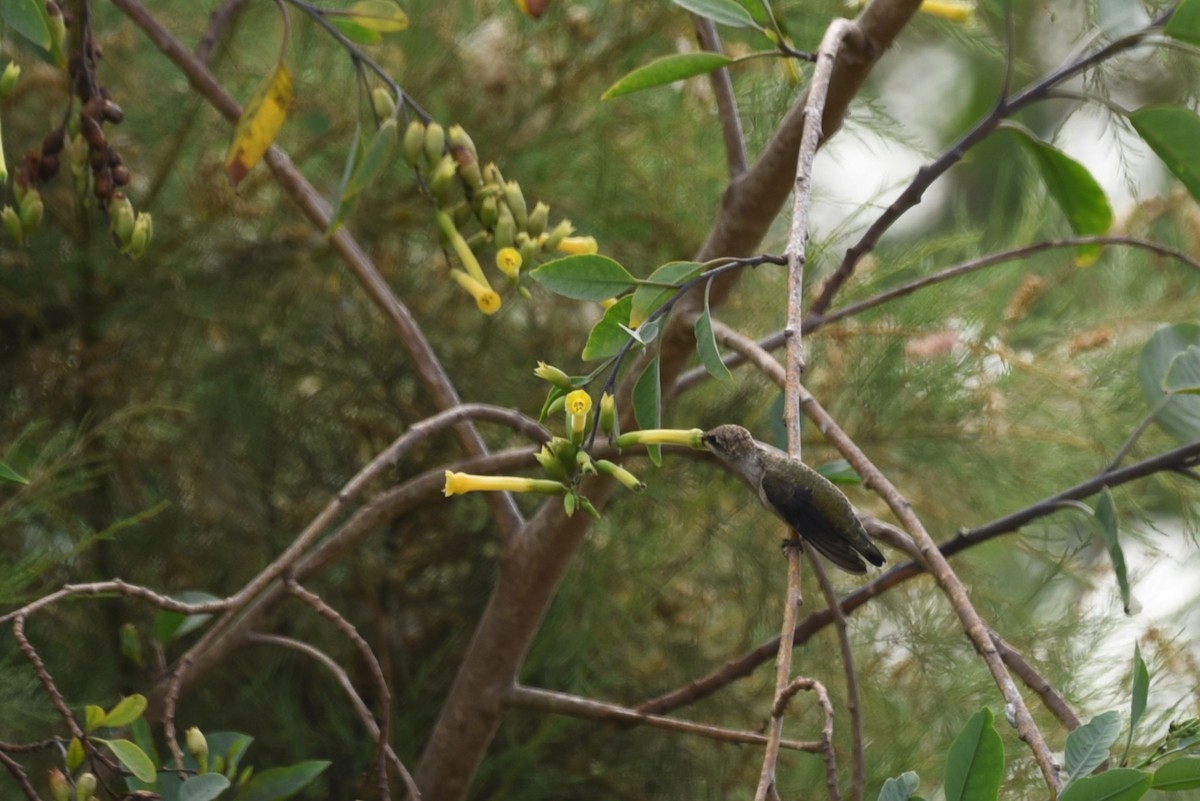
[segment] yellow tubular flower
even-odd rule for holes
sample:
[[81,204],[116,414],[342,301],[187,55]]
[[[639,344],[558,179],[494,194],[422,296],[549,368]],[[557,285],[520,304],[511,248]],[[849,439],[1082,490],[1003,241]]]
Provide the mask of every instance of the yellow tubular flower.
[[592,406],[592,399],[586,391],[580,389],[568,393],[565,399],[565,407],[568,418],[571,433],[577,436],[581,436],[587,427],[588,414]]
[[602,431],[607,435],[611,435],[616,427],[615,397],[607,392],[603,394],[600,402],[601,408],[599,424]]
[[557,245],[557,250],[570,255],[577,255],[594,254],[598,252],[598,245],[594,237],[589,236],[583,237],[575,237],[569,236],[562,239]]
[[510,246],[500,248],[496,254],[496,264],[499,270],[505,274],[511,280],[516,280],[523,262],[522,256],[518,250]]
[[474,297],[478,308],[485,314],[494,314],[501,306],[501,298],[495,291],[479,282],[462,270],[452,269],[451,276],[455,281]]
[[619,448],[626,448],[635,445],[668,444],[682,445],[697,449],[704,449],[702,438],[703,433],[701,429],[696,428],[687,430],[677,429],[652,429],[627,432],[618,437],[616,443]]
[[535,376],[540,378],[562,389],[571,389],[572,386],[570,376],[560,369],[543,361],[538,361],[537,366],[534,371]]
[[919,10],[930,15],[942,18],[952,22],[965,23],[970,22],[973,18],[975,10],[975,3],[960,0],[923,0]]
[[528,492],[543,494],[558,495],[566,492],[566,486],[556,481],[508,476],[481,476],[446,470],[444,493],[445,497],[477,491],[495,491]]

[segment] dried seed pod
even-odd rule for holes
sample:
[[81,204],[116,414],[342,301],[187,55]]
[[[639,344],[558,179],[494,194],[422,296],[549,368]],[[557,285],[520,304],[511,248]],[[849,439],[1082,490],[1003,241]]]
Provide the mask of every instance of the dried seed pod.
[[102,112],[104,119],[112,123],[117,124],[121,123],[124,118],[124,113],[120,106],[111,100],[105,99],[102,106]]
[[112,172],[109,168],[105,167],[95,173],[93,189],[93,194],[100,200],[106,204],[113,194],[114,190],[114,185]]
[[62,151],[64,144],[64,131],[61,127],[51,131],[43,140],[41,150],[43,156],[52,156],[56,155]]
[[48,181],[56,175],[60,167],[60,160],[58,156],[54,154],[43,155],[39,162],[38,177],[38,181],[43,182]]
[[128,184],[131,178],[130,170],[123,165],[118,165],[111,168],[112,177],[113,181],[116,186],[124,186]]
[[102,151],[106,146],[106,139],[99,123],[92,117],[85,114],[81,119],[81,130],[85,139],[91,148],[98,151]]

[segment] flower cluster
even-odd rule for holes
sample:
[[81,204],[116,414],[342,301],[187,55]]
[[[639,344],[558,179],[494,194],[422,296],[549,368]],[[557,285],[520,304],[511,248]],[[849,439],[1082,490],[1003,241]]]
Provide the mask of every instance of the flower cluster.
[[[442,242],[462,267],[450,270],[452,279],[473,297],[478,308],[487,315],[501,309],[501,296],[493,288],[480,263],[479,253],[489,248],[495,250],[495,267],[521,295],[528,298],[530,292],[521,282],[521,274],[540,259],[556,252],[574,255],[598,252],[594,237],[572,236],[575,227],[567,219],[550,226],[548,205],[539,201],[530,210],[518,182],[505,180],[495,164],[480,165],[475,145],[462,126],[441,127],[437,122],[412,121],[402,135],[403,158],[413,168],[424,171],[425,184],[436,205],[436,219]],[[473,233],[463,234],[471,226],[478,227]]]

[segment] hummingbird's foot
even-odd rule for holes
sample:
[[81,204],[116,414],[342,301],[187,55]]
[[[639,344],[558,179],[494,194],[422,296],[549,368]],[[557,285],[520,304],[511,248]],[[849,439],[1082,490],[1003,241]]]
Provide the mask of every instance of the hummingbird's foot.
[[795,536],[781,540],[780,547],[782,554],[786,557],[790,556],[790,551],[794,550],[798,552],[802,551],[802,540],[798,537]]

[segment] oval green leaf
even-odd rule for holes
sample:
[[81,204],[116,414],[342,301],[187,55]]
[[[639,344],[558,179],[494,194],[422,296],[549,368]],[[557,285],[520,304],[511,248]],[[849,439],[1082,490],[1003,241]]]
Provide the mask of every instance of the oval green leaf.
[[[1130,588],[1126,563],[1119,538],[1118,517],[1115,508],[1115,501],[1110,491],[1106,487],[1100,494],[1095,507],[1095,518],[1099,525],[1111,560],[1126,614],[1130,614]],[[1082,775],[1077,771],[1068,771],[1072,775]],[[1072,735],[1081,730],[1087,726],[1077,729]],[[1068,740],[1068,750],[1071,739],[1069,735]]]
[[285,767],[268,769],[255,774],[249,782],[243,786],[236,796],[234,801],[278,801],[285,799],[298,792],[309,784],[331,764],[327,761],[308,761]]
[[[632,392],[632,399],[636,421],[641,429],[653,429],[661,427],[661,387],[658,356],[656,355],[647,365],[637,380]],[[647,452],[652,462],[657,466],[662,463],[661,445],[647,445]]]
[[602,99],[607,99],[670,83],[714,71],[733,63],[735,59],[716,53],[700,52],[665,56],[635,69],[621,78],[603,93]]
[[1065,769],[1069,777],[1069,783],[1081,780],[1089,774],[1109,757],[1109,749],[1120,733],[1121,721],[1119,714],[1113,711],[1109,711],[1096,716],[1090,721],[1071,732],[1067,737],[1065,751]]
[[886,779],[880,793],[877,801],[908,801],[916,790],[919,784],[919,778],[917,772],[909,771],[898,777]]
[[1172,360],[1163,382],[1165,391],[1174,394],[1200,394],[1200,346],[1192,345],[1184,351],[1176,354]]
[[970,719],[951,745],[947,755],[947,765],[944,791],[947,801],[992,801],[997,798],[1004,769],[1004,751],[1002,742],[992,723],[993,717],[990,708],[984,707]]
[[42,0],[0,0],[0,17],[16,32],[44,50],[48,50],[51,42]]
[[133,694],[123,698],[105,714],[104,725],[108,727],[116,727],[128,725],[140,718],[147,707],[147,699],[142,694]]
[[85,732],[91,732],[105,724],[105,713],[102,707],[90,704],[85,706],[85,723],[84,728]]
[[1152,774],[1134,769],[1115,769],[1096,776],[1086,776],[1068,786],[1059,797],[1059,801],[1135,801],[1143,796],[1151,786]]
[[[678,286],[702,272],[705,265],[695,262],[669,262],[658,267],[633,293],[633,304],[629,324],[632,327],[640,326],[650,315],[678,292]],[[663,283],[669,286],[658,286]]]
[[1190,442],[1200,438],[1200,396],[1187,394],[1173,394],[1165,391],[1167,377],[1177,356],[1193,347],[1200,347],[1200,325],[1192,323],[1183,323],[1160,328],[1149,340],[1140,354],[1138,370],[1143,392],[1150,410],[1156,410],[1155,421],[1169,434],[1181,442]]
[[1200,45],[1200,0],[1183,0],[1174,11],[1164,30],[1167,35],[1194,45]]
[[1147,666],[1140,653],[1140,647],[1136,642],[1132,673],[1131,711],[1129,737],[1126,749],[1126,755],[1132,742],[1133,733],[1145,710],[1148,699],[1148,691],[1150,678]]
[[[1023,129],[1014,128],[1020,135],[1020,139],[1032,155],[1051,197],[1066,217],[1074,233],[1083,236],[1096,236],[1106,234],[1112,225],[1113,214],[1105,193],[1087,169],[1054,147],[1038,139]],[[1081,246],[1077,252],[1077,265],[1089,266],[1100,256],[1103,247],[1097,245]]]
[[1130,121],[1137,132],[1163,162],[1173,175],[1183,183],[1193,198],[1200,200],[1200,117],[1185,107],[1143,107],[1130,115]]
[[1166,791],[1176,791],[1200,788],[1200,757],[1185,757],[1162,765],[1154,774],[1152,787],[1155,789]]
[[581,355],[586,362],[616,355],[630,338],[625,326],[628,321],[632,304],[632,297],[626,296],[610,307],[599,321],[593,326]]
[[734,27],[758,27],[754,20],[746,9],[735,0],[672,0],[677,5],[694,14],[711,20],[719,24]]
[[131,741],[122,739],[107,740],[99,738],[91,738],[107,746],[118,760],[138,779],[147,783],[155,782],[156,770],[155,765],[141,748]]
[[552,292],[575,300],[596,301],[608,299],[626,292],[636,286],[637,281],[625,268],[611,258],[595,254],[586,254],[566,257],[546,262],[528,274]]
[[[211,619],[212,615],[208,613],[192,615],[186,615],[177,612],[162,610],[155,615],[154,624],[154,633],[159,642],[165,644],[201,627]],[[185,603],[197,603],[221,600],[215,596],[202,591],[185,591],[171,596],[176,600]]]
[[230,786],[230,781],[223,774],[210,772],[204,774],[190,777],[179,786],[178,793],[178,801],[211,801],[217,797]]
[[701,315],[697,317],[694,328],[694,333],[699,357],[702,364],[708,373],[718,380],[728,380],[732,377],[731,373],[724,363],[715,340],[709,310],[706,306]]

